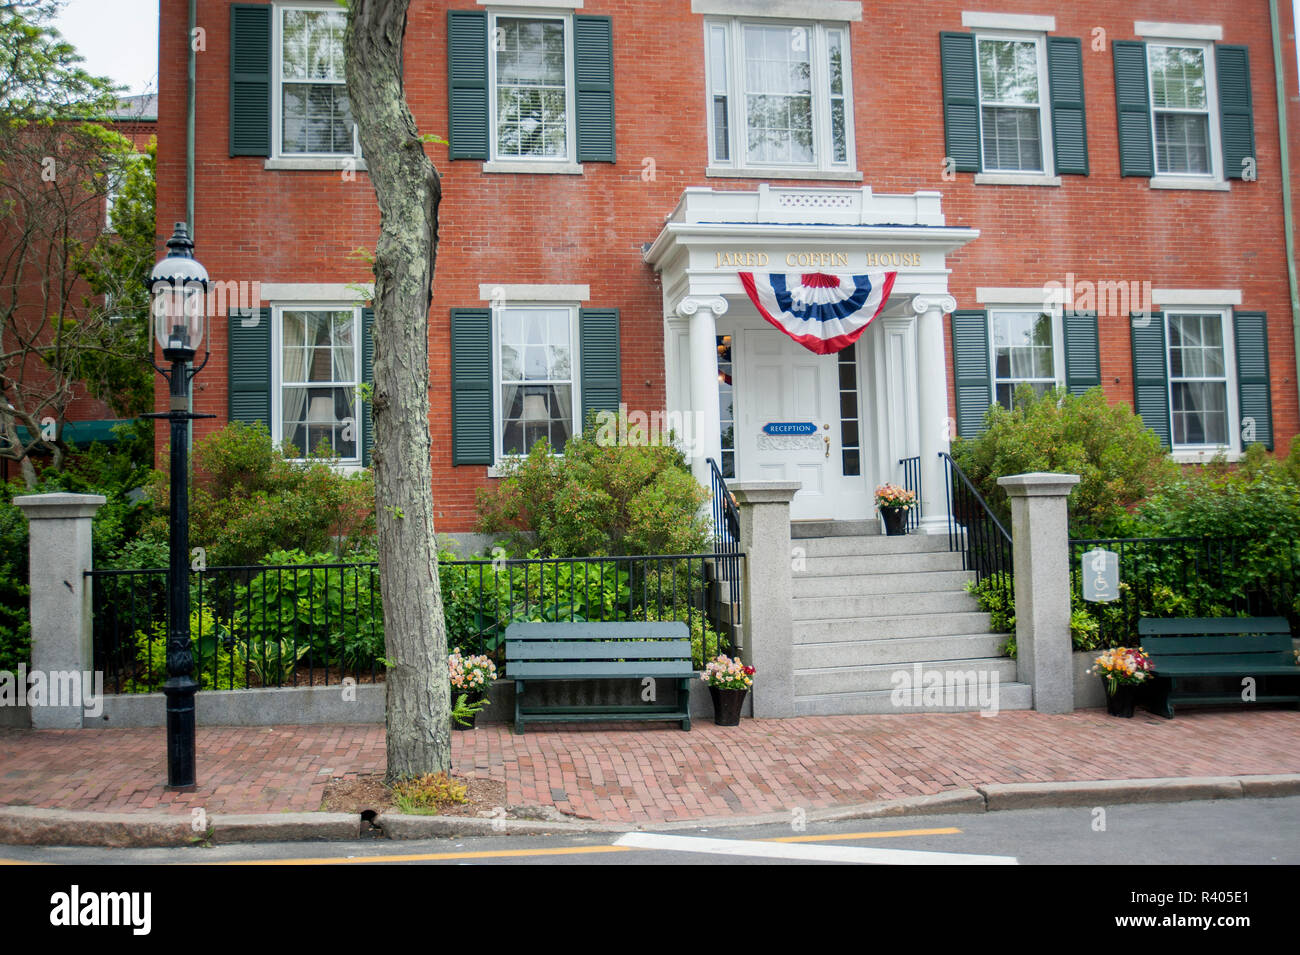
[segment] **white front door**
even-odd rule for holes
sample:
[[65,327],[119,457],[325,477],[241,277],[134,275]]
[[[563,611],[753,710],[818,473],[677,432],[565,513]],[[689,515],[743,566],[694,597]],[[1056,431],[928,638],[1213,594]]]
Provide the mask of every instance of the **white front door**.
[[841,439],[839,359],[834,355],[818,357],[775,329],[737,329],[734,391],[736,408],[736,471],[738,481],[798,481],[803,485],[791,503],[791,520],[849,520],[869,518],[874,510],[863,476],[844,477]]

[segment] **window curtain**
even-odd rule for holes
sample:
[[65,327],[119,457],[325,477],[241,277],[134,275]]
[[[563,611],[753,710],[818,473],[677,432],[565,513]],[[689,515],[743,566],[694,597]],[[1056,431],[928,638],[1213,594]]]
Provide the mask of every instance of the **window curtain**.
[[298,423],[304,420],[309,389],[290,386],[305,380],[307,350],[304,346],[304,322],[300,315],[285,315],[282,324],[282,420],[280,441],[287,440],[297,429]]

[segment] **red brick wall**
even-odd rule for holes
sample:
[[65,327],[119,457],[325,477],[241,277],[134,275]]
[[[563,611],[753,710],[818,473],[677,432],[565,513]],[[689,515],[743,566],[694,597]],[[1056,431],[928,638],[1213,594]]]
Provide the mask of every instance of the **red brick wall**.
[[[1278,185],[1279,150],[1268,10],[1266,0],[1155,0],[1077,4],[1000,0],[986,7],[999,12],[1056,15],[1058,35],[1083,38],[1091,176],[1065,178],[1063,188],[975,186],[969,173],[945,183],[938,32],[961,29],[961,10],[985,3],[927,1],[922,22],[912,1],[864,3],[868,22],[851,25],[857,160],[865,183],[880,193],[940,189],[948,224],[980,228],[981,238],[951,259],[951,288],[962,307],[974,307],[975,286],[1037,286],[1074,272],[1080,280],[1151,282],[1154,288],[1242,288],[1245,307],[1269,312],[1275,429],[1282,451],[1300,428]],[[488,482],[483,468],[450,465],[448,309],[479,304],[479,283],[589,283],[592,305],[622,309],[624,399],[634,408],[663,407],[662,292],[640,254],[688,186],[753,189],[756,181],[705,179],[707,159],[702,18],[690,13],[690,0],[587,0],[582,13],[611,15],[614,23],[618,164],[586,163],[583,176],[483,174],[481,161],[447,161],[445,147],[427,147],[443,177],[444,196],[430,332],[434,495],[440,530],[466,530],[472,526],[474,490]],[[366,174],[349,183],[337,172],[266,171],[261,158],[228,157],[228,0],[198,0],[198,24],[205,29],[206,50],[199,55],[196,235],[199,256],[215,279],[272,282],[368,281],[367,268],[347,253],[374,245],[378,214]],[[1132,39],[1137,19],[1223,24],[1225,42],[1250,45],[1260,181],[1233,184],[1231,193],[1153,191],[1145,180],[1119,178],[1111,40]],[[184,215],[186,0],[163,0],[160,48],[159,232]],[[447,134],[445,8],[481,9],[468,0],[414,0],[407,35],[407,94],[420,131]],[[1132,401],[1128,322],[1110,318],[1102,326],[1102,376],[1112,400]],[[217,323],[211,364],[196,381],[195,409],[225,416],[226,396],[225,327]],[[1106,52],[1090,52],[1094,29],[1106,30]],[[641,180],[644,157],[655,159],[656,180]],[[1296,90],[1295,59],[1288,58],[1288,83]],[[197,435],[221,424],[196,422]],[[1293,138],[1300,119],[1292,108]]]

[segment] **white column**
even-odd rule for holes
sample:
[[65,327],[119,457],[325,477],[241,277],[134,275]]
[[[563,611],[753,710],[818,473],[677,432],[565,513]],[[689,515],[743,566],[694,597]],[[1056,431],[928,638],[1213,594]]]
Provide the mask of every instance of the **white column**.
[[956,299],[948,295],[918,295],[912,299],[912,306],[918,317],[917,333],[919,449],[921,459],[922,513],[920,532],[936,534],[948,532],[948,517],[946,497],[946,467],[939,457],[940,452],[949,452],[951,431],[947,387],[947,362],[943,336],[943,315],[956,309]]
[[728,306],[726,299],[719,296],[685,298],[676,307],[677,314],[689,320],[690,377],[692,410],[690,444],[692,471],[704,486],[709,487],[711,483],[707,459],[712,458],[721,465],[720,405],[719,398],[716,329],[716,317],[726,313]]

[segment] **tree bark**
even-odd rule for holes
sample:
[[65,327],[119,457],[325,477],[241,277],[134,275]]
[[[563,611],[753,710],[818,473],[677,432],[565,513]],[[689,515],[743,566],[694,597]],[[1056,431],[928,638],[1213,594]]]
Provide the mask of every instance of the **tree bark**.
[[406,102],[402,75],[403,45],[409,0],[351,0],[345,37],[345,65],[350,103],[381,214],[380,234],[375,253],[373,402],[376,511],[387,664],[387,776],[391,781],[450,769],[450,708],[445,627],[438,577],[432,501],[429,408],[428,320],[436,249],[441,180],[427,155]]

